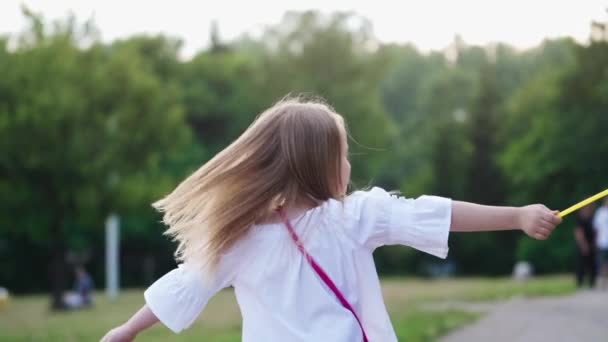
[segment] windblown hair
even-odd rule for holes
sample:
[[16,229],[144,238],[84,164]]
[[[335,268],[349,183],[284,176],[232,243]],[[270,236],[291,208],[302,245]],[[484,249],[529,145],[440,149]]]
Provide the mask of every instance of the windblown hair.
[[345,132],[343,118],[327,105],[319,101],[305,100],[301,98],[288,98],[280,101],[262,113],[257,118],[239,138],[179,184],[170,194],[152,205],[164,214],[163,221],[169,228],[164,232],[179,243],[176,253],[178,261],[193,263],[211,272],[215,269],[222,256],[226,252],[248,233],[253,225],[270,218],[279,205],[290,206],[305,202],[315,205],[331,198],[339,198],[342,145],[342,136]]

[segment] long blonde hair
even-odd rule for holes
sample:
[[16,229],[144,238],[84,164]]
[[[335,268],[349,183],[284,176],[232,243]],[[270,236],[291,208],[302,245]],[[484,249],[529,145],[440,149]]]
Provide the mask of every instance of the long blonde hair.
[[179,261],[197,264],[210,271],[215,269],[223,254],[248,233],[254,224],[271,217],[275,208],[280,205],[289,206],[300,204],[304,201],[317,205],[324,200],[340,198],[340,177],[344,124],[342,117],[326,104],[317,100],[307,100],[299,97],[283,99],[262,113],[239,138],[179,184],[173,192],[152,205],[164,214],[163,221],[168,227],[166,233],[179,243],[175,256]]

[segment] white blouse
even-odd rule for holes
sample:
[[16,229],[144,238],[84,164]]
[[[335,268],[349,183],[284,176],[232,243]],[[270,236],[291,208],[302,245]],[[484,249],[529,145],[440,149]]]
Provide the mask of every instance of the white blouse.
[[[213,282],[203,281],[200,273],[183,264],[158,280],[146,290],[144,295],[148,306],[163,324],[176,333],[190,326],[201,312],[211,297],[223,288],[233,286],[243,319],[242,342],[295,341],[328,341],[349,342],[362,340],[361,330],[354,316],[344,308],[299,252],[283,224],[256,225],[251,233],[222,257]],[[326,272],[356,311],[370,341],[397,341],[394,331],[383,301],[379,279],[375,267],[372,253],[378,246],[398,244],[406,245],[442,258],[447,256],[448,248],[447,244],[451,220],[451,199],[431,196],[423,196],[415,200],[396,197],[379,188],[374,188],[370,191],[357,191],[342,201],[330,200],[290,221],[308,252]]]

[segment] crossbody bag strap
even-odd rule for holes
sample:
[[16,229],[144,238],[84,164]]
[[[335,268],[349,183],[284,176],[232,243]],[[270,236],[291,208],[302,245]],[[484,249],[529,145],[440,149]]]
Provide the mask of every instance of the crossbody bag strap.
[[367,336],[360,320],[353,308],[327,274],[315,260],[309,255],[289,221],[282,208],[278,208],[277,211],[289,233],[290,236],[299,250],[320,278],[330,289],[338,299],[343,306],[352,313],[358,323],[362,333],[364,342],[368,342]]

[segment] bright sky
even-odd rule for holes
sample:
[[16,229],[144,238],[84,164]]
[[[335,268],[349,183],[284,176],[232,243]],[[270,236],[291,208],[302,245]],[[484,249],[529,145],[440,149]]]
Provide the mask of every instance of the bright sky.
[[316,9],[326,12],[341,10],[353,11],[371,20],[376,37],[385,42],[412,42],[422,50],[443,49],[451,42],[456,34],[460,34],[467,43],[478,44],[500,41],[522,48],[534,46],[547,37],[571,36],[581,41],[588,40],[591,20],[607,20],[608,0],[375,0],[371,1],[343,0],[254,0],[201,0],[195,1],[175,0],[171,1],[113,0],[0,0],[0,33],[18,32],[25,27],[19,4],[23,3],[36,12],[41,13],[47,20],[62,18],[71,10],[80,21],[93,17],[102,34],[102,38],[107,41],[137,33],[163,33],[182,38],[185,44],[183,52],[187,57],[207,45],[210,25],[213,20],[218,20],[222,39],[231,39],[247,31],[259,32],[264,26],[278,23],[286,10]]

